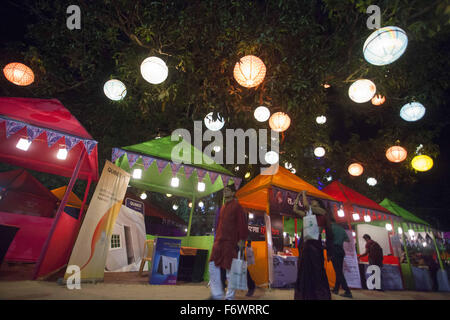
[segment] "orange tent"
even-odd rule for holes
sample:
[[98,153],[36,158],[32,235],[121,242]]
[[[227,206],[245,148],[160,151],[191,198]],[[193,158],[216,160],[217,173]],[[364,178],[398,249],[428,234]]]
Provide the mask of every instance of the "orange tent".
[[[335,199],[306,182],[283,167],[279,166],[278,171],[271,175],[264,175],[260,174],[245,185],[236,192],[236,196],[239,202],[244,208],[256,210],[265,211],[267,215],[270,215],[269,204],[269,190],[274,186],[296,192],[306,191],[307,195],[322,199],[336,201]],[[254,251],[255,259],[255,264],[249,266],[249,270],[253,279],[257,285],[267,285],[269,282],[268,249],[267,241],[252,241],[252,247]],[[327,274],[329,278],[329,282],[334,285],[335,278],[334,271],[330,263],[326,263]]]

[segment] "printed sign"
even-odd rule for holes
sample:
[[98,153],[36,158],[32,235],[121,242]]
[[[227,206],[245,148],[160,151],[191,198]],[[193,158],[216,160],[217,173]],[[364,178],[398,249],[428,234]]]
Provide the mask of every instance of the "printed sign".
[[125,206],[136,211],[142,213],[140,214],[144,214],[145,210],[144,209],[144,204],[143,202],[128,198],[126,198],[125,202]]
[[275,255],[273,258],[274,277],[274,281],[271,287],[284,288],[282,287],[289,288],[294,286],[297,279],[297,265],[298,257],[292,256],[286,256],[286,257]]
[[359,268],[356,250],[355,243],[354,239],[350,230],[346,230],[348,237],[350,241],[345,243],[344,241],[343,246],[345,253],[344,261],[343,266],[343,273],[349,287],[352,288],[361,288],[361,281]]
[[180,253],[181,239],[157,238],[155,244],[154,248],[152,270],[151,275],[149,281],[150,284],[165,285],[175,285],[177,278]]

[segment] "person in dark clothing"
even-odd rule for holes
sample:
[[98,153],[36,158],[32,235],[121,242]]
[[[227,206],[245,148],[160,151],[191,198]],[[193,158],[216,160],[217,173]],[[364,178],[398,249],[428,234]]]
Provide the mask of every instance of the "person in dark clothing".
[[227,289],[227,284],[226,269],[222,268],[220,268],[220,272],[222,285],[225,291],[226,287]]
[[[248,240],[247,244],[246,253],[247,261],[247,265],[251,265],[255,264],[255,260],[253,250],[251,246],[251,240]],[[255,283],[251,276],[249,271],[247,267],[247,281],[248,291],[246,295],[247,297],[253,296],[255,289]]]
[[368,259],[369,265],[375,265],[379,267],[380,269],[380,275],[381,279],[380,284],[381,282],[381,287],[380,291],[383,291],[382,286],[382,280],[383,256],[383,252],[381,247],[378,243],[371,239],[371,238],[368,234],[364,234],[363,238],[366,242],[366,247],[365,245],[366,252],[359,256],[359,259],[368,255]]
[[344,228],[343,228],[335,222],[333,217],[331,217],[332,222],[331,227],[333,235],[333,248],[331,256],[331,259],[336,276],[336,280],[334,288],[331,293],[338,294],[341,285],[344,290],[344,294],[342,294],[343,297],[352,298],[352,294],[347,284],[343,271],[343,265],[345,256],[345,252],[343,247],[343,243],[350,241],[348,237],[347,233]]

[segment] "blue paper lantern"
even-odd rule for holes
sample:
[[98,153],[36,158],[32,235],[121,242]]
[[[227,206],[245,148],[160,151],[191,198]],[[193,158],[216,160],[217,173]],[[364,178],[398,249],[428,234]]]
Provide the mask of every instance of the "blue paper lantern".
[[400,113],[401,118],[407,121],[411,122],[416,121],[420,119],[424,116],[426,108],[420,103],[418,102],[412,102],[407,104],[406,104],[401,108]]
[[389,27],[384,27],[377,30],[370,35],[364,43],[363,50],[364,57],[366,61],[374,65],[380,66],[389,64],[395,61],[405,52],[408,42],[408,37],[403,29],[393,26],[387,26]]

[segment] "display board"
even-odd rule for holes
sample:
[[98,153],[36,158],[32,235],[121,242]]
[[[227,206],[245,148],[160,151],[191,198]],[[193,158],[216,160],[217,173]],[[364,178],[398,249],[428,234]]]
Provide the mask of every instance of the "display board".
[[180,253],[181,241],[180,239],[157,238],[155,243],[153,257],[152,271],[150,275],[149,284],[165,285],[175,285],[176,283],[178,271]]
[[383,255],[387,255],[391,253],[389,242],[389,238],[388,231],[383,227],[375,226],[367,224],[357,224],[356,230],[357,232],[357,236],[359,251],[360,254],[363,254],[365,251],[366,242],[363,238],[363,234],[368,234],[371,238],[373,240],[378,243],[381,247],[383,251]]
[[125,206],[135,211],[139,212],[144,215],[145,211],[144,203],[140,201],[135,200],[135,199],[126,198],[125,201]]
[[350,230],[346,230],[348,236],[349,242],[343,242],[343,246],[345,253],[344,261],[343,266],[343,273],[349,287],[352,288],[361,288],[361,279],[359,269],[355,243],[354,239]]

